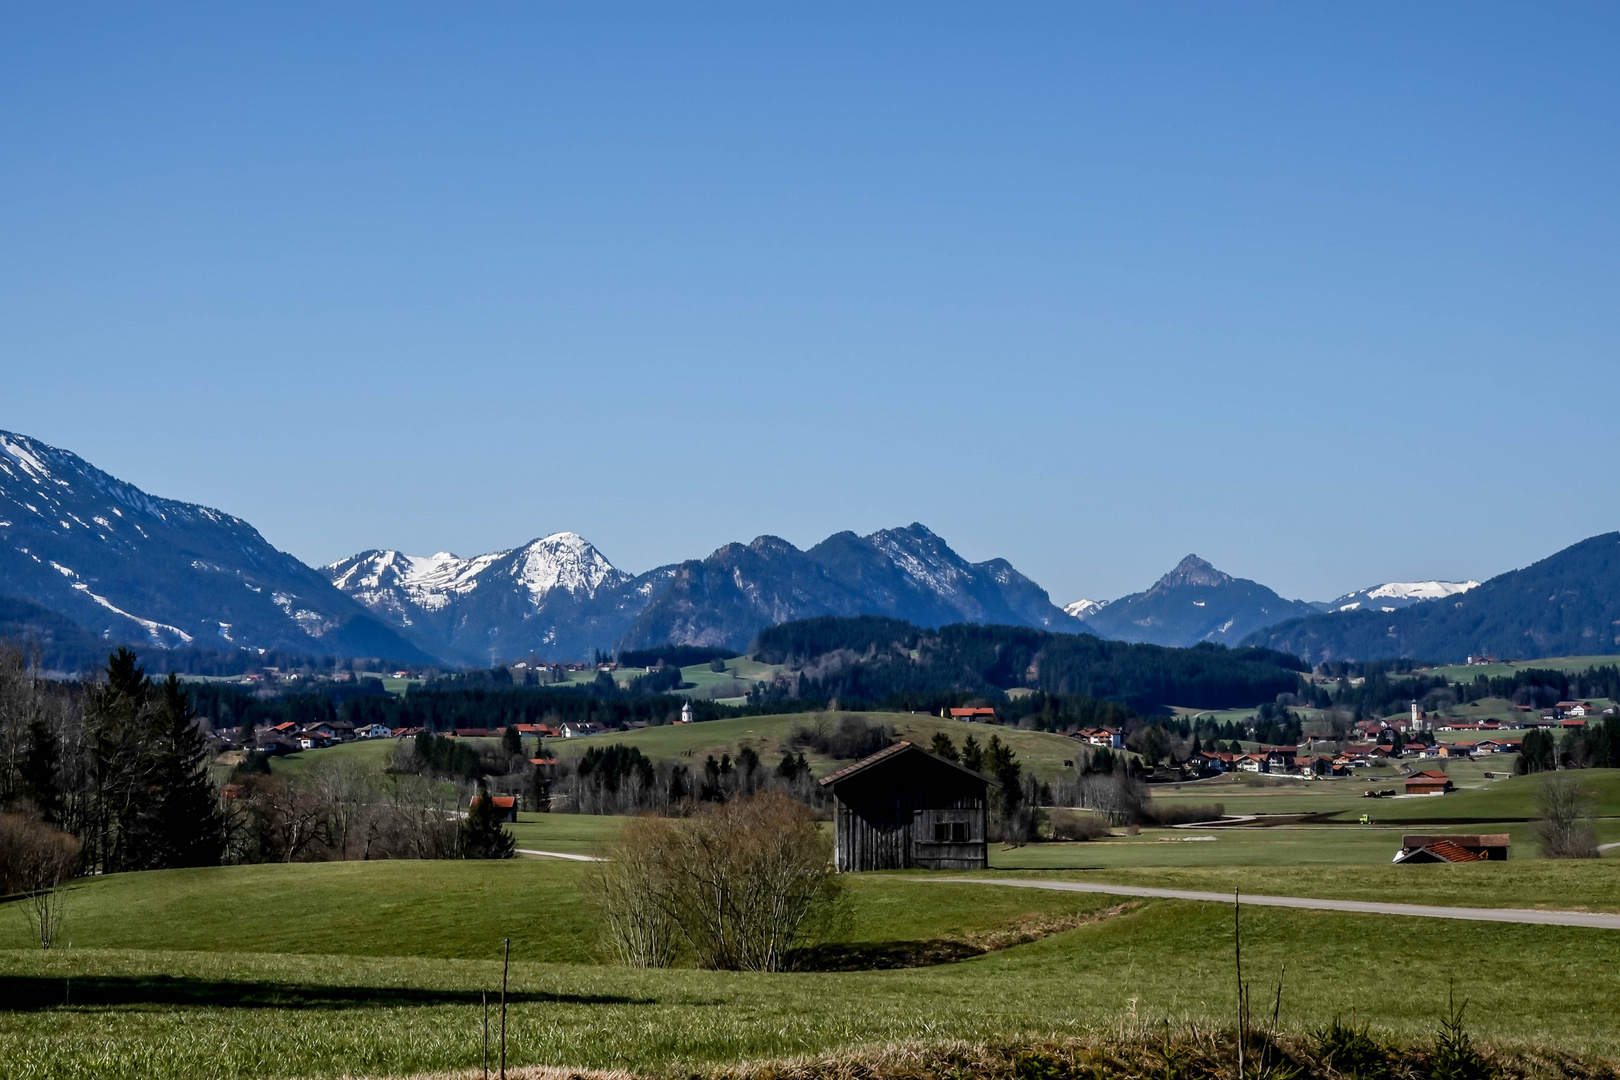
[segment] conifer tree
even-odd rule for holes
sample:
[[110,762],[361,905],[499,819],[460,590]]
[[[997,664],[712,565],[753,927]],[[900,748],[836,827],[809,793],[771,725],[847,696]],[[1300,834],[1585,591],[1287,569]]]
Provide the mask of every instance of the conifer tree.
[[504,859],[514,857],[515,839],[502,823],[500,812],[487,792],[480,792],[473,802],[462,828],[461,846],[463,857],[469,859]]
[[172,671],[156,693],[151,744],[155,757],[155,806],[151,817],[159,832],[154,845],[154,857],[164,867],[217,865],[223,851],[223,823],[216,795],[207,773],[208,752],[206,739],[196,722],[197,715],[188,694]]
[[515,725],[509,724],[505,729],[502,739],[502,745],[504,752],[511,756],[520,756],[522,752],[521,734]]

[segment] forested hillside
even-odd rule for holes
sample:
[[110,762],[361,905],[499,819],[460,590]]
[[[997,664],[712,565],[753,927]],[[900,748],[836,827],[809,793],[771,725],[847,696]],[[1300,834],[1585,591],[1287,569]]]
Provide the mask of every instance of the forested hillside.
[[1590,655],[1620,652],[1620,533],[1608,533],[1585,540],[1525,568],[1502,574],[1461,595],[1423,602],[1395,612],[1356,610],[1316,615],[1291,620],[1250,635],[1243,643],[1291,652],[1312,662],[1409,658],[1456,663],[1478,654],[1527,659],[1566,655]]
[[1304,664],[1290,655],[1257,648],[1230,649],[1209,643],[1186,649],[1100,640],[1090,635],[1059,634],[1022,627],[956,624],[934,631],[896,620],[869,617],[846,619],[827,617],[762,629],[756,641],[756,658],[769,663],[786,664],[800,672],[793,690],[797,695],[844,702],[881,702],[893,707],[954,691],[1001,698],[1017,688],[1117,702],[1141,710],[1175,704],[1201,708],[1247,707],[1299,689]]

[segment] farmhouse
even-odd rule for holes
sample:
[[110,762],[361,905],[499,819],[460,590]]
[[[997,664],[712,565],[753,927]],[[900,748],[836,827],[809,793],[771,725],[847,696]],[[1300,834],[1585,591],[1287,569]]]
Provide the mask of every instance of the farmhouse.
[[1406,778],[1405,783],[1406,795],[1442,795],[1454,790],[1454,786],[1445,773],[1434,771],[1420,771]]
[[493,805],[501,821],[515,823],[517,819],[517,801],[514,795],[487,795],[483,792],[474,793],[468,807],[475,806],[479,799],[487,797]]
[[962,708],[950,708],[948,712],[951,719],[972,722],[994,722],[996,714],[994,708],[984,707],[964,707]]
[[1071,737],[1091,745],[1110,748],[1121,748],[1123,744],[1122,734],[1116,729],[1103,727],[1088,727],[1079,729],[1069,734]]
[[1510,834],[1450,835],[1407,834],[1403,836],[1401,851],[1394,857],[1393,862],[1400,863],[1500,861],[1507,860],[1510,846]]
[[986,799],[991,781],[978,773],[926,751],[903,740],[823,778],[818,782],[834,796],[835,864],[839,872],[908,868],[964,870],[987,868]]

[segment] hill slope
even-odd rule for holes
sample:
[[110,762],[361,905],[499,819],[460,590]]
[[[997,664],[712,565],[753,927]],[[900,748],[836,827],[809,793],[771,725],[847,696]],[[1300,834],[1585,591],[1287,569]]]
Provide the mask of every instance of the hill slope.
[[1258,629],[1292,618],[1305,616],[1317,609],[1303,602],[1287,600],[1268,588],[1253,581],[1231,577],[1194,555],[1189,555],[1149,589],[1091,609],[1082,616],[1087,629],[1119,640],[1185,647],[1204,641],[1235,643]]
[[108,642],[130,642],[161,647],[278,649],[301,654],[383,657],[420,663],[432,660],[330,585],[321,574],[266,542],[249,523],[214,509],[152,496],[94,467],[76,455],[21,435],[0,431],[0,596],[33,602]]
[[1609,533],[1584,540],[1528,567],[1497,576],[1463,594],[1417,604],[1392,612],[1357,610],[1319,614],[1282,623],[1250,636],[1245,642],[1287,651],[1310,661],[1404,657],[1458,663],[1471,654],[1497,655],[1505,659],[1620,652],[1620,533]]

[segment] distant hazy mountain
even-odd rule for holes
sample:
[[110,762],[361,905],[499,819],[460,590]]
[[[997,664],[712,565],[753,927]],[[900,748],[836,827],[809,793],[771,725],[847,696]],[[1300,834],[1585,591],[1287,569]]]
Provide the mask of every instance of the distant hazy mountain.
[[[1186,647],[1205,641],[1234,644],[1255,630],[1289,619],[1310,614],[1317,609],[1302,601],[1287,600],[1265,586],[1249,580],[1233,578],[1194,555],[1189,555],[1148,590],[1101,605],[1095,605],[1081,617],[1084,625],[1106,637],[1135,642]],[[1070,606],[1071,613],[1084,602]]]
[[1324,611],[1346,611],[1362,609],[1386,612],[1394,611],[1425,601],[1459,595],[1479,586],[1479,582],[1470,580],[1463,582],[1439,581],[1407,582],[1390,582],[1349,593],[1333,601],[1312,606]]
[[1084,630],[1080,623],[1052,604],[1047,593],[1001,558],[969,564],[926,527],[917,524],[860,537],[850,532],[838,533],[805,552],[776,537],[763,536],[748,544],[729,544],[703,560],[680,563],[669,586],[651,602],[622,640],[626,648],[670,642],[743,648],[761,628],[783,622],[825,615],[887,615],[928,627],[957,622],[1012,624],[1072,632]]
[[[0,432],[0,596],[32,602],[108,642],[131,642],[160,647],[279,649],[302,655],[368,656],[423,663],[431,659],[337,590],[320,573],[268,544],[248,523],[214,509],[152,496],[95,468],[77,456],[22,435]],[[26,621],[42,626],[36,614]],[[62,626],[51,632],[71,634]]]
[[610,649],[648,603],[674,577],[672,566],[634,577],[617,569],[591,544],[573,532],[559,532],[510,550],[463,559],[445,552],[421,558],[386,549],[363,552],[325,567],[334,585],[431,651],[471,664],[532,654],[554,659],[587,658],[594,649]]
[[1082,598],[1064,606],[1063,611],[1072,617],[1079,619],[1084,619],[1107,605],[1107,601],[1095,601]]
[[1325,660],[1407,658],[1459,663],[1472,653],[1510,658],[1620,653],[1620,533],[1608,533],[1583,541],[1525,568],[1503,574],[1462,592],[1413,604],[1392,612],[1362,608],[1314,615],[1285,622],[1250,636],[1245,643],[1280,649],[1317,663]]

